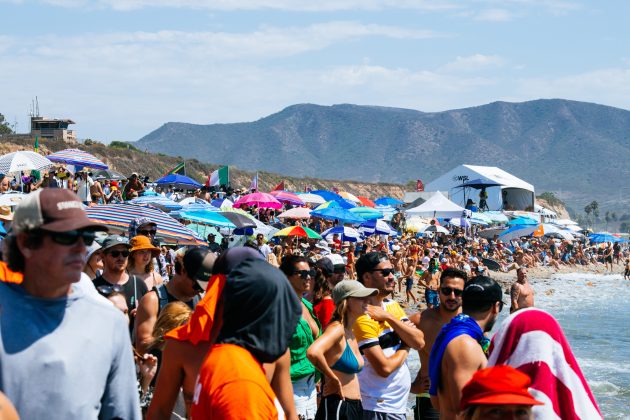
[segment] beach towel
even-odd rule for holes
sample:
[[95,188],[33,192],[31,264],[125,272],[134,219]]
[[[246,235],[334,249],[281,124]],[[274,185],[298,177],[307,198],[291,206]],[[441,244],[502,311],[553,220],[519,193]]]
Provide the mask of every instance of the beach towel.
[[475,320],[467,315],[463,314],[459,314],[443,327],[436,339],[430,354],[429,361],[429,370],[430,384],[429,395],[437,396],[440,383],[441,373],[441,366],[444,353],[448,344],[455,338],[465,334],[470,336],[477,341],[481,342],[483,338],[483,332]]
[[546,405],[533,407],[534,419],[560,419],[564,420],[581,419],[601,419],[602,417],[596,402],[559,324],[549,313],[535,308],[528,308],[516,312],[506,319],[491,341],[489,362],[489,366],[500,365],[509,365],[530,376],[532,383],[529,391],[537,399]]

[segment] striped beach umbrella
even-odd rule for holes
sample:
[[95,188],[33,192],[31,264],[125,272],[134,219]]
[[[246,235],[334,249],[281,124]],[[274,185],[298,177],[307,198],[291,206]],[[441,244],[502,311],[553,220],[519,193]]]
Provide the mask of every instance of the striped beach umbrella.
[[342,197],[347,200],[349,200],[355,203],[361,203],[361,200],[356,196],[355,195],[345,191],[340,191],[339,194]]
[[49,160],[70,165],[99,169],[108,169],[109,167],[103,162],[91,154],[87,152],[77,149],[65,149],[47,156]]
[[149,207],[141,206],[126,203],[124,204],[107,204],[88,207],[85,210],[90,220],[108,226],[112,231],[127,232],[129,225],[133,219],[142,217],[146,217],[157,224],[157,237],[163,240],[167,243],[174,243],[180,245],[202,245],[206,243],[195,233],[165,213],[157,209]]
[[321,239],[322,237],[318,233],[311,229],[307,227],[297,226],[289,226],[275,233],[273,236],[295,236],[307,238],[312,239]]
[[37,153],[30,151],[17,151],[0,156],[0,173],[5,174],[10,174],[17,173],[21,171],[36,170],[40,170],[54,165],[52,161],[45,157]]
[[328,241],[332,240],[334,234],[338,234],[341,241],[355,242],[359,242],[363,241],[361,233],[355,229],[350,227],[342,226],[336,226],[322,232],[322,237]]

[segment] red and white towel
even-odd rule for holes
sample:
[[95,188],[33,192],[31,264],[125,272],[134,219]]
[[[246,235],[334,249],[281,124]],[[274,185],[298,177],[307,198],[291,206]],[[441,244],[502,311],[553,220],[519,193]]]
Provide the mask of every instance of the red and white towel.
[[536,399],[545,403],[545,405],[532,407],[535,419],[559,419],[563,420],[582,419],[603,419],[598,406],[558,322],[547,312],[534,308],[528,308],[514,313],[503,323],[491,342],[490,349],[489,366],[500,365],[509,365],[529,375],[532,381],[530,392]]

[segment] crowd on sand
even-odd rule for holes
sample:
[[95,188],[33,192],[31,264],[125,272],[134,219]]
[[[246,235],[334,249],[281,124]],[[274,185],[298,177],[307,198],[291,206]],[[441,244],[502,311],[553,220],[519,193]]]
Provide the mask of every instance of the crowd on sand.
[[[231,247],[208,234],[206,246],[177,247],[159,243],[159,225],[149,218],[134,218],[123,235],[107,234],[107,227],[88,219],[83,206],[129,199],[147,189],[136,173],[123,185],[111,180],[95,187],[87,172],[71,183],[56,170],[50,172],[14,209],[3,208],[0,219],[9,233],[3,238],[0,271],[0,392],[0,418],[207,419],[405,419],[411,411],[416,419],[601,418],[599,408],[558,322],[549,313],[537,308],[527,270],[589,267],[620,271],[629,257],[626,249],[610,244],[597,245],[543,238],[521,238],[506,242],[478,237],[473,230],[450,227],[448,234],[419,235],[404,231],[404,215],[397,213],[390,224],[397,234],[368,236],[359,244],[335,235],[327,239],[269,238],[257,233],[242,246]],[[335,222],[313,219],[293,222],[322,232]],[[410,352],[419,353],[420,369],[413,377],[407,363]],[[502,310],[511,313],[490,339],[488,334]],[[268,222],[274,221],[275,212],[249,209]],[[196,191],[197,197],[212,200],[212,191]],[[508,289],[496,278],[511,279]],[[227,192],[235,200],[240,191]]]

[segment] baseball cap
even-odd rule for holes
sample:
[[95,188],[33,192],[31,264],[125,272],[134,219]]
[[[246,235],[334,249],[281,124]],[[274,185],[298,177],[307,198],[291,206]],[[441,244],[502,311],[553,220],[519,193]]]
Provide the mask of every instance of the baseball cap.
[[325,258],[322,258],[316,262],[316,266],[321,269],[323,274],[327,277],[332,275],[334,272],[334,267],[332,261],[327,257],[323,257]]
[[524,405],[529,406],[545,404],[537,400],[527,391],[531,383],[529,376],[508,365],[499,365],[480,370],[474,373],[473,377],[463,388],[460,403],[460,409],[464,410],[473,405]]
[[373,296],[378,294],[378,289],[372,288],[367,288],[359,282],[355,280],[343,280],[337,284],[334,288],[332,292],[332,299],[336,305],[345,299],[349,297],[364,297]]
[[35,191],[27,195],[16,207],[11,230],[16,233],[34,229],[42,229],[54,232],[62,232],[81,229],[100,230],[107,231],[106,227],[89,219],[78,196],[73,192],[67,189],[55,188],[43,188]]
[[378,252],[370,252],[361,256],[357,261],[355,265],[355,269],[357,274],[357,279],[362,282],[362,277],[364,273],[369,272],[375,268],[379,264],[384,261],[388,261],[387,256]]
[[332,263],[333,264],[333,268],[336,269],[344,268],[345,271],[345,264],[341,255],[339,254],[331,254],[325,257],[325,258],[329,259]]
[[104,251],[117,245],[124,245],[128,248],[129,248],[133,247],[129,243],[128,238],[118,235],[108,235],[103,241],[101,245],[102,245],[102,250]]
[[503,292],[500,285],[490,277],[479,275],[469,280],[466,284],[462,295],[463,309],[465,310],[470,309],[474,310],[486,307],[488,303],[502,302],[503,296]]
[[182,262],[185,269],[189,277],[197,282],[201,286],[203,290],[206,290],[209,280],[212,275],[213,267],[217,256],[213,253],[204,248],[196,247],[190,249],[184,254]]

